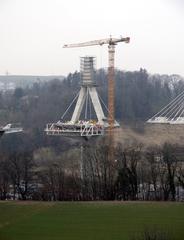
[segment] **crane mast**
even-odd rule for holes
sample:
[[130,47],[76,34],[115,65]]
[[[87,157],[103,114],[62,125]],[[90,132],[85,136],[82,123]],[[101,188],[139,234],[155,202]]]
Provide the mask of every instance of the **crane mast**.
[[122,42],[129,43],[130,39],[129,37],[124,38],[122,37],[118,38],[114,38],[110,37],[110,38],[98,40],[90,41],[81,43],[73,44],[66,44],[62,47],[66,48],[85,47],[98,45],[101,46],[105,44],[109,45],[108,46],[108,111],[109,109],[108,118],[108,125],[109,147],[110,145],[109,152],[109,157],[112,161],[113,157],[114,139],[113,131],[115,119],[114,116],[114,102],[115,96],[114,98],[115,86],[115,80],[114,67],[115,47],[119,42]]
[[114,114],[115,92],[115,82],[114,65],[115,47],[115,46],[116,45],[112,44],[108,46],[109,65],[108,68],[108,111],[109,109],[108,116],[108,125],[109,129],[108,133],[109,151],[109,160],[111,160],[113,159],[114,151],[114,133],[113,135],[114,121],[115,119]]

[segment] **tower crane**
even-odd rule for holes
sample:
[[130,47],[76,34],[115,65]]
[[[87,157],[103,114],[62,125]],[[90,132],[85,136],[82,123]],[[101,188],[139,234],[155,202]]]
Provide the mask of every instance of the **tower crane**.
[[[81,43],[73,44],[66,44],[62,47],[65,48],[85,47],[98,45],[101,46],[107,44],[108,46],[108,111],[109,109],[108,118],[108,133],[110,141],[111,141],[110,146],[113,146],[114,144],[113,127],[114,129],[114,95],[115,85],[114,80],[115,76],[114,71],[114,63],[115,47],[118,43],[122,42],[129,43],[130,39],[129,37],[123,38],[125,37],[115,38],[110,37],[110,38],[103,39],[85,42]],[[112,150],[111,148],[110,152],[111,158],[112,156]]]

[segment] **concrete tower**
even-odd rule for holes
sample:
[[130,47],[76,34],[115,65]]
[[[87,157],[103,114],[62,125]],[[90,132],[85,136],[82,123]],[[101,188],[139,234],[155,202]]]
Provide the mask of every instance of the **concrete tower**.
[[85,102],[88,97],[90,97],[96,114],[97,118],[99,124],[103,124],[103,121],[105,117],[101,106],[96,88],[96,85],[94,77],[96,58],[91,56],[80,57],[81,78],[81,87],[77,102],[71,119],[71,123],[74,124],[79,120]]
[[[94,136],[104,135],[105,123],[107,126],[107,121],[104,121],[105,117],[103,111],[96,88],[95,75],[95,70],[96,58],[91,56],[80,57],[81,82],[81,87],[78,95],[73,100],[77,100],[72,116],[70,120],[65,122],[62,119],[55,123],[51,123],[47,124],[45,131],[46,131],[47,135],[60,135],[72,137],[75,136],[81,136],[87,138]],[[88,115],[88,106],[89,100],[94,109],[98,121],[93,121]],[[73,102],[72,102],[63,115],[62,118],[63,119],[65,115],[69,110]],[[82,112],[85,112],[84,120],[80,118]]]

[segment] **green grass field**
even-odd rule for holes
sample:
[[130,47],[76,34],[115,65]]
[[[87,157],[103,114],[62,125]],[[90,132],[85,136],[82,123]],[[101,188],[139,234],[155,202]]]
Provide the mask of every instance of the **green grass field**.
[[169,231],[172,235],[174,240],[184,240],[184,204],[180,203],[161,203],[129,202],[65,202],[57,203],[35,202],[0,202],[0,240],[83,240],[129,240],[135,234],[142,231],[146,228],[158,228],[165,231]]

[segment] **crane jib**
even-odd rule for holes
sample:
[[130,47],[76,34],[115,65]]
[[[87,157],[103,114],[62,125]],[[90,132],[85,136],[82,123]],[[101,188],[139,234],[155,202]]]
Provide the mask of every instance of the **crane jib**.
[[64,48],[68,48],[83,47],[92,46],[99,45],[101,46],[105,44],[112,45],[116,45],[116,43],[121,42],[129,43],[130,42],[130,38],[128,37],[124,38],[120,37],[122,38],[117,39],[119,38],[112,38],[97,40],[80,43],[74,44],[66,44],[62,47]]

